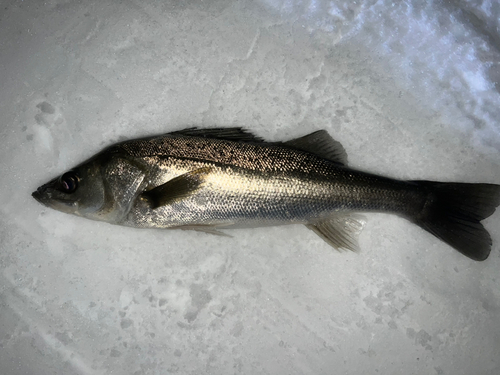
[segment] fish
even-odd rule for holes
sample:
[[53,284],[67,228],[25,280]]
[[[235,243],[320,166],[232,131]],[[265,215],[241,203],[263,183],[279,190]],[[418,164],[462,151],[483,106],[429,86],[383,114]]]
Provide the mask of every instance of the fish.
[[336,249],[359,250],[358,238],[365,221],[362,212],[380,212],[398,215],[417,225],[473,260],[480,261],[488,259],[493,241],[481,221],[493,214],[500,201],[500,185],[487,183],[466,183],[419,180],[399,180],[349,168],[345,148],[322,129],[298,138],[282,142],[267,142],[244,128],[213,128],[203,129],[194,127],[157,136],[128,140],[109,146],[89,159],[39,187],[31,195],[39,202],[52,209],[94,220],[136,228],[158,228],[191,230],[227,236],[225,229],[295,224],[303,224]]

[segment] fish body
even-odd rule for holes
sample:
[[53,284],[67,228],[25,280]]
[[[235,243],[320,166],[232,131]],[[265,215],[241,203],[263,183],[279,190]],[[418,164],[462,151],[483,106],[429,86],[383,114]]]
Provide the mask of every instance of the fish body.
[[350,169],[347,165],[347,156],[342,146],[330,137],[326,131],[320,131],[286,142],[267,142],[240,128],[197,129],[192,128],[159,136],[122,142],[109,147],[70,171],[40,187],[33,194],[34,198],[49,207],[95,220],[139,228],[174,228],[189,229],[221,234],[220,229],[290,224],[304,224],[336,248],[357,249],[357,236],[363,226],[356,212],[385,212],[399,215],[426,229],[472,259],[485,260],[491,250],[491,238],[479,221],[492,214],[500,202],[500,186],[492,184],[443,183],[427,181],[402,181]]

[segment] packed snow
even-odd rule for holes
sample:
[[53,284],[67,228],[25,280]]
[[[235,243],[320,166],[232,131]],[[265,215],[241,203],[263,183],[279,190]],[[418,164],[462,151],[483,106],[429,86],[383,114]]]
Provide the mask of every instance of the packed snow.
[[187,231],[139,230],[90,221],[43,207],[30,196],[36,188],[116,141],[178,130],[187,127],[241,126],[270,141],[288,140],[323,128],[346,147],[350,166],[395,178],[500,183],[500,7],[496,1],[312,1],[286,0],[141,1],[7,0],[0,7],[0,144],[0,212],[0,374],[444,374],[500,374],[500,211],[483,222],[494,240],[491,255],[485,262],[474,262],[407,221],[391,215],[366,214],[367,223],[360,237],[360,253],[336,251],[303,225],[228,231],[232,238]]

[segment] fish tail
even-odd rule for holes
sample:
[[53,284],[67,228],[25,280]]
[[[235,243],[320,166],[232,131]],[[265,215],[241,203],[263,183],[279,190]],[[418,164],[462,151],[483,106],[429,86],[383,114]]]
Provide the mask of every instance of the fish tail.
[[479,261],[485,260],[489,256],[492,242],[489,234],[480,222],[494,213],[495,209],[500,203],[500,185],[489,184],[445,183],[426,181],[410,181],[428,191],[428,197],[421,211],[409,218],[411,221],[428,231],[471,259]]

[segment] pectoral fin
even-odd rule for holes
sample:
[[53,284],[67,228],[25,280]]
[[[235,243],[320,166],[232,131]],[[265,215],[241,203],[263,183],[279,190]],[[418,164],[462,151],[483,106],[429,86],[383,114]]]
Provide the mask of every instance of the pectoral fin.
[[354,251],[358,251],[359,247],[358,242],[358,237],[364,226],[365,222],[364,218],[360,215],[348,214],[335,214],[335,215],[327,219],[308,224],[306,226],[313,231],[334,248],[339,249],[343,248]]
[[205,179],[212,169],[211,167],[204,167],[189,172],[174,178],[161,185],[143,193],[141,195],[149,201],[153,209],[170,204],[177,200],[185,198],[200,188]]

